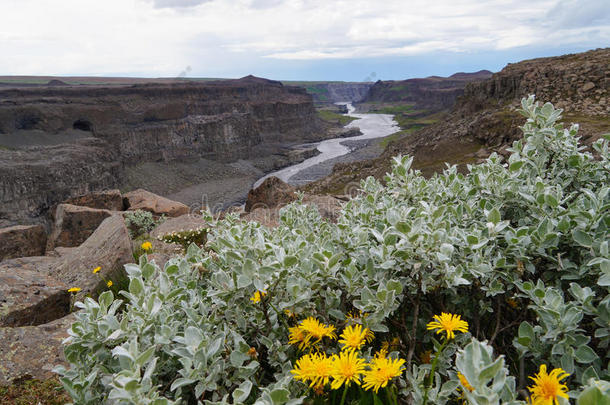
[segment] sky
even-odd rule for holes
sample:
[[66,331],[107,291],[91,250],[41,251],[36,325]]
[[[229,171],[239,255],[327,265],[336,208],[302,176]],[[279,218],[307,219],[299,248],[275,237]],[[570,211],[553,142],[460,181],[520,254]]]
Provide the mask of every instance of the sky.
[[459,71],[470,72],[485,69],[499,72],[506,64],[535,57],[552,56],[610,46],[610,0],[350,0],[0,0],[0,75],[118,76],[141,77],[209,77],[238,78],[249,74],[280,80],[330,80],[367,81],[401,79],[434,75],[447,76]]

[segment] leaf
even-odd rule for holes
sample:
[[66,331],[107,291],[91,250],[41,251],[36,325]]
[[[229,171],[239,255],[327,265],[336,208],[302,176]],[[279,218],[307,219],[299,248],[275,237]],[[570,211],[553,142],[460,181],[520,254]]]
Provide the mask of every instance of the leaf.
[[597,355],[589,346],[585,345],[582,345],[577,348],[575,355],[576,360],[580,363],[590,363],[599,358],[598,357]]
[[487,219],[488,221],[493,223],[494,225],[499,223],[501,220],[501,215],[498,209],[494,207],[487,215]]
[[234,391],[232,395],[233,399],[234,399],[234,403],[243,403],[248,397],[250,393],[251,389],[253,385],[251,381],[247,380],[246,380],[236,389]]
[[573,239],[582,246],[589,248],[591,248],[593,244],[593,241],[591,237],[586,233],[579,229],[577,229],[572,232]]
[[196,382],[196,380],[184,378],[178,378],[171,384],[170,391],[174,391],[183,386],[189,385],[195,382]]
[[139,296],[143,291],[144,289],[144,285],[141,279],[139,278],[132,278],[129,284],[129,292],[135,296]]
[[286,256],[284,259],[284,266],[286,267],[290,267],[294,265],[298,262],[298,258],[294,256]]

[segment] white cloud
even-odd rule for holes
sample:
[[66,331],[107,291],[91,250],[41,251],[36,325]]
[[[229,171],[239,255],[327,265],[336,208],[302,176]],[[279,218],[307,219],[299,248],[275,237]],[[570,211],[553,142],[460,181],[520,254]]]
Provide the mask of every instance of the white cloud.
[[433,52],[474,52],[503,50],[526,46],[539,47],[584,43],[610,43],[610,13],[606,0],[495,0],[483,2],[476,0],[447,0],[432,2],[428,0],[386,0],[382,1],[348,0],[105,0],[65,0],[54,2],[43,0],[3,0],[0,5],[0,74],[143,74],[163,76],[177,75],[191,65],[195,74],[207,72],[212,65],[216,71],[261,60],[327,60],[416,55]]

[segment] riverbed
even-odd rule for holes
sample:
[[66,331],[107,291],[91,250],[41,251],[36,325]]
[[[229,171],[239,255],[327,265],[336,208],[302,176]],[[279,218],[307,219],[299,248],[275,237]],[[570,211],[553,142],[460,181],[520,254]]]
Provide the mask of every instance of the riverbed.
[[268,174],[260,179],[252,186],[257,187],[268,177],[275,176],[291,185],[302,185],[323,177],[329,174],[334,164],[339,161],[345,161],[351,153],[360,154],[348,160],[361,160],[373,157],[369,155],[379,153],[376,148],[370,149],[373,139],[387,136],[401,130],[392,115],[386,114],[355,113],[355,109],[351,103],[336,103],[346,105],[348,113],[344,115],[356,118],[344,127],[348,128],[359,127],[362,135],[346,138],[334,138],[320,142],[317,146],[319,154],[302,162]]

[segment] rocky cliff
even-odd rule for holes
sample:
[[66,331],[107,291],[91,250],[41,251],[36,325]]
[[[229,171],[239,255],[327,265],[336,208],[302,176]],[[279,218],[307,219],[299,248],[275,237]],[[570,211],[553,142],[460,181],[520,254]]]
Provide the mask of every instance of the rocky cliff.
[[339,192],[369,175],[381,178],[389,171],[391,157],[401,154],[414,155],[414,167],[428,176],[445,168],[444,162],[461,165],[462,170],[467,163],[473,163],[485,158],[493,151],[503,154],[512,141],[521,136],[520,126],[524,120],[516,111],[522,98],[534,93],[541,102],[549,102],[564,109],[563,120],[564,124],[579,123],[581,135],[585,144],[589,144],[605,133],[610,132],[610,47],[577,54],[528,60],[506,66],[503,70],[484,80],[468,83],[450,113],[442,121],[391,142],[378,159],[335,166],[333,173],[329,177],[305,187],[311,192]]
[[293,84],[304,87],[308,93],[312,95],[315,103],[318,104],[325,104],[339,102],[360,102],[365,98],[372,85],[370,82],[286,82],[286,84]]
[[491,76],[492,72],[486,70],[482,70],[474,73],[458,73],[446,78],[445,77],[433,76],[425,78],[418,78],[399,81],[378,81],[371,87],[366,96],[360,101],[363,103],[391,103],[412,104],[416,110],[433,110],[438,111],[452,107],[457,97],[463,94],[466,84],[472,81],[485,79]]
[[[279,82],[250,77],[237,80],[195,83],[188,82],[141,84],[130,86],[56,86],[5,89],[0,91],[0,223],[33,222],[53,205],[68,197],[106,188],[119,188],[128,182],[130,187],[138,186],[126,174],[131,168],[150,163],[158,165],[154,171],[163,171],[174,162],[184,164],[193,161],[201,168],[201,161],[224,164],[242,159],[259,158],[269,155],[286,155],[288,144],[319,140],[323,135],[323,129],[313,107],[312,98],[301,88],[283,85]],[[164,193],[163,184],[175,179],[161,179],[156,192]],[[182,179],[190,185],[194,182]]]

